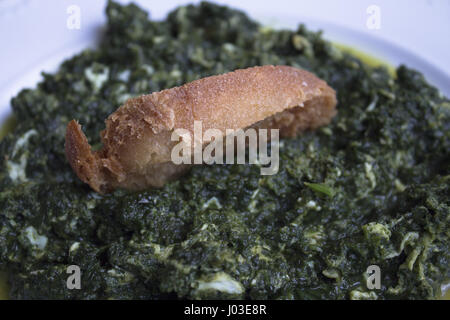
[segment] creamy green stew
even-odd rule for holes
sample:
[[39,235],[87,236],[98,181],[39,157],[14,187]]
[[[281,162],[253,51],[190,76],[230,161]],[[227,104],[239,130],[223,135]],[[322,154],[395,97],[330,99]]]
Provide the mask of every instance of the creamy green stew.
[[[315,299],[374,299],[433,298],[440,295],[440,285],[450,278],[449,226],[450,218],[450,101],[427,83],[419,72],[400,65],[394,78],[386,68],[369,66],[323,39],[320,32],[311,32],[302,25],[295,30],[274,30],[260,25],[239,11],[209,3],[176,8],[164,21],[149,21],[147,13],[134,5],[122,6],[111,1],[106,8],[108,19],[105,34],[97,49],[84,51],[63,63],[55,74],[46,74],[36,89],[24,89],[11,102],[18,125],[0,142],[0,269],[8,270],[11,299],[159,299],[176,298]],[[203,77],[257,65],[267,64],[296,66],[311,71],[328,82],[338,92],[338,116],[328,126],[297,138],[280,141],[280,171],[274,176],[261,176],[257,165],[197,165],[189,174],[161,189],[138,192],[119,190],[107,195],[99,195],[77,179],[64,156],[64,133],[69,119],[79,120],[92,143],[100,147],[99,131],[104,128],[104,119],[128,98],[172,87]],[[81,271],[81,290],[68,290],[68,265],[78,265]],[[376,264],[381,270],[380,289],[369,289],[366,284],[367,268]]]

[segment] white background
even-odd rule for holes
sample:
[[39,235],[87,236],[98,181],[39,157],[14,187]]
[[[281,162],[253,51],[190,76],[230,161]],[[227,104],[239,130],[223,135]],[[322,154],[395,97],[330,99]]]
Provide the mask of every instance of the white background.
[[[295,27],[299,22],[304,22],[312,29],[324,28],[326,37],[353,45],[357,45],[363,50],[370,51],[378,56],[385,57],[395,64],[402,62],[402,56],[406,52],[411,53],[416,60],[406,60],[414,67],[419,69],[446,93],[450,85],[447,81],[450,77],[450,0],[300,0],[296,1],[280,0],[273,1],[249,0],[217,1],[244,10],[251,16],[267,24],[285,27]],[[86,47],[95,45],[105,21],[104,10],[106,0],[0,0],[0,121],[10,98],[25,86],[34,86],[39,79],[39,73],[43,70],[51,71],[59,62]],[[167,12],[180,4],[195,3],[200,1],[160,0],[136,0],[135,2],[150,11],[151,18],[158,19],[164,18]],[[74,4],[81,8],[81,30],[71,30],[67,28],[67,8]],[[371,5],[377,5],[381,10],[380,30],[367,29],[366,23],[368,18],[366,10]],[[345,29],[356,31],[358,36],[345,37],[341,31]],[[383,46],[377,43],[365,44],[364,38],[383,40]],[[397,56],[388,53],[390,48],[388,44],[392,44],[402,50],[394,52]],[[441,74],[430,72],[430,68]]]

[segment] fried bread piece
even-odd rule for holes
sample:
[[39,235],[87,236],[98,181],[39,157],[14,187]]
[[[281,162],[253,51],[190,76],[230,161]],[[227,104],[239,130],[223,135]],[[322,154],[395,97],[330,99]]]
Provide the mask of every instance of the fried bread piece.
[[244,129],[252,126],[258,128],[279,128],[281,137],[291,137],[306,130],[312,130],[329,123],[336,112],[336,101],[335,91],[322,80],[307,71],[288,66],[259,66],[196,80],[181,86],[130,99],[106,119],[106,129],[101,132],[103,149],[93,152],[79,124],[74,119],[67,126],[65,148],[68,161],[80,179],[91,186],[95,191],[102,193],[118,188],[138,190],[150,187],[161,187],[168,181],[173,180],[188,169],[189,165],[176,165],[171,160],[171,149],[179,142],[170,140],[173,130],[180,128],[186,129],[193,135],[194,121],[201,121],[203,130],[218,129],[225,133],[226,129]]

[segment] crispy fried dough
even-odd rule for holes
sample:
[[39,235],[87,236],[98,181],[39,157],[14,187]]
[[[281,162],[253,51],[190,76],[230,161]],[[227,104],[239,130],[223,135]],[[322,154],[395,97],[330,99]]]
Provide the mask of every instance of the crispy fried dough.
[[79,124],[73,119],[68,125],[66,133],[66,144],[65,148],[68,161],[79,178],[98,192],[104,193],[118,187],[136,190],[152,187],[161,187],[168,181],[175,179],[190,166],[184,165],[176,165],[171,162],[171,149],[177,142],[171,141],[171,135],[174,129],[181,128],[187,129],[193,135],[193,121],[202,121],[203,130],[218,129],[223,132],[227,129],[243,129],[251,126],[259,128],[280,128],[280,137],[292,137],[305,130],[311,130],[329,123],[336,112],[336,99],[334,90],[323,81],[307,71],[287,66],[263,66],[238,70],[226,74],[208,77],[191,82],[181,86],[130,99],[106,119],[106,128],[101,134],[104,149],[93,152]]

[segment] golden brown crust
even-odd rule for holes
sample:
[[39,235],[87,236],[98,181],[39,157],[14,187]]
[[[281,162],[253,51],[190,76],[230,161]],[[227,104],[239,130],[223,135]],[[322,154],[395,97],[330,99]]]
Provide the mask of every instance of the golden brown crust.
[[280,128],[280,136],[291,137],[300,132],[327,124],[335,114],[336,99],[334,90],[321,80],[309,72],[288,66],[263,66],[238,70],[226,74],[199,79],[181,86],[130,99],[121,107],[106,119],[106,128],[101,134],[104,147],[100,152],[91,152],[89,145],[79,125],[74,121],[69,122],[66,135],[66,153],[70,164],[80,179],[87,183],[97,192],[105,192],[117,187],[136,189],[162,186],[166,181],[171,180],[187,169],[185,166],[176,166],[170,160],[172,147],[178,142],[172,142],[170,138],[174,128],[185,128],[193,135],[194,120],[202,122],[203,130],[214,128],[225,132],[226,129],[242,129],[252,126],[259,128]]
[[81,180],[89,184],[95,190],[100,191],[105,182],[101,173],[101,168],[97,154],[93,153],[87,139],[81,129],[81,126],[73,119],[68,125],[66,132],[65,142],[65,152],[68,160],[73,169]]

